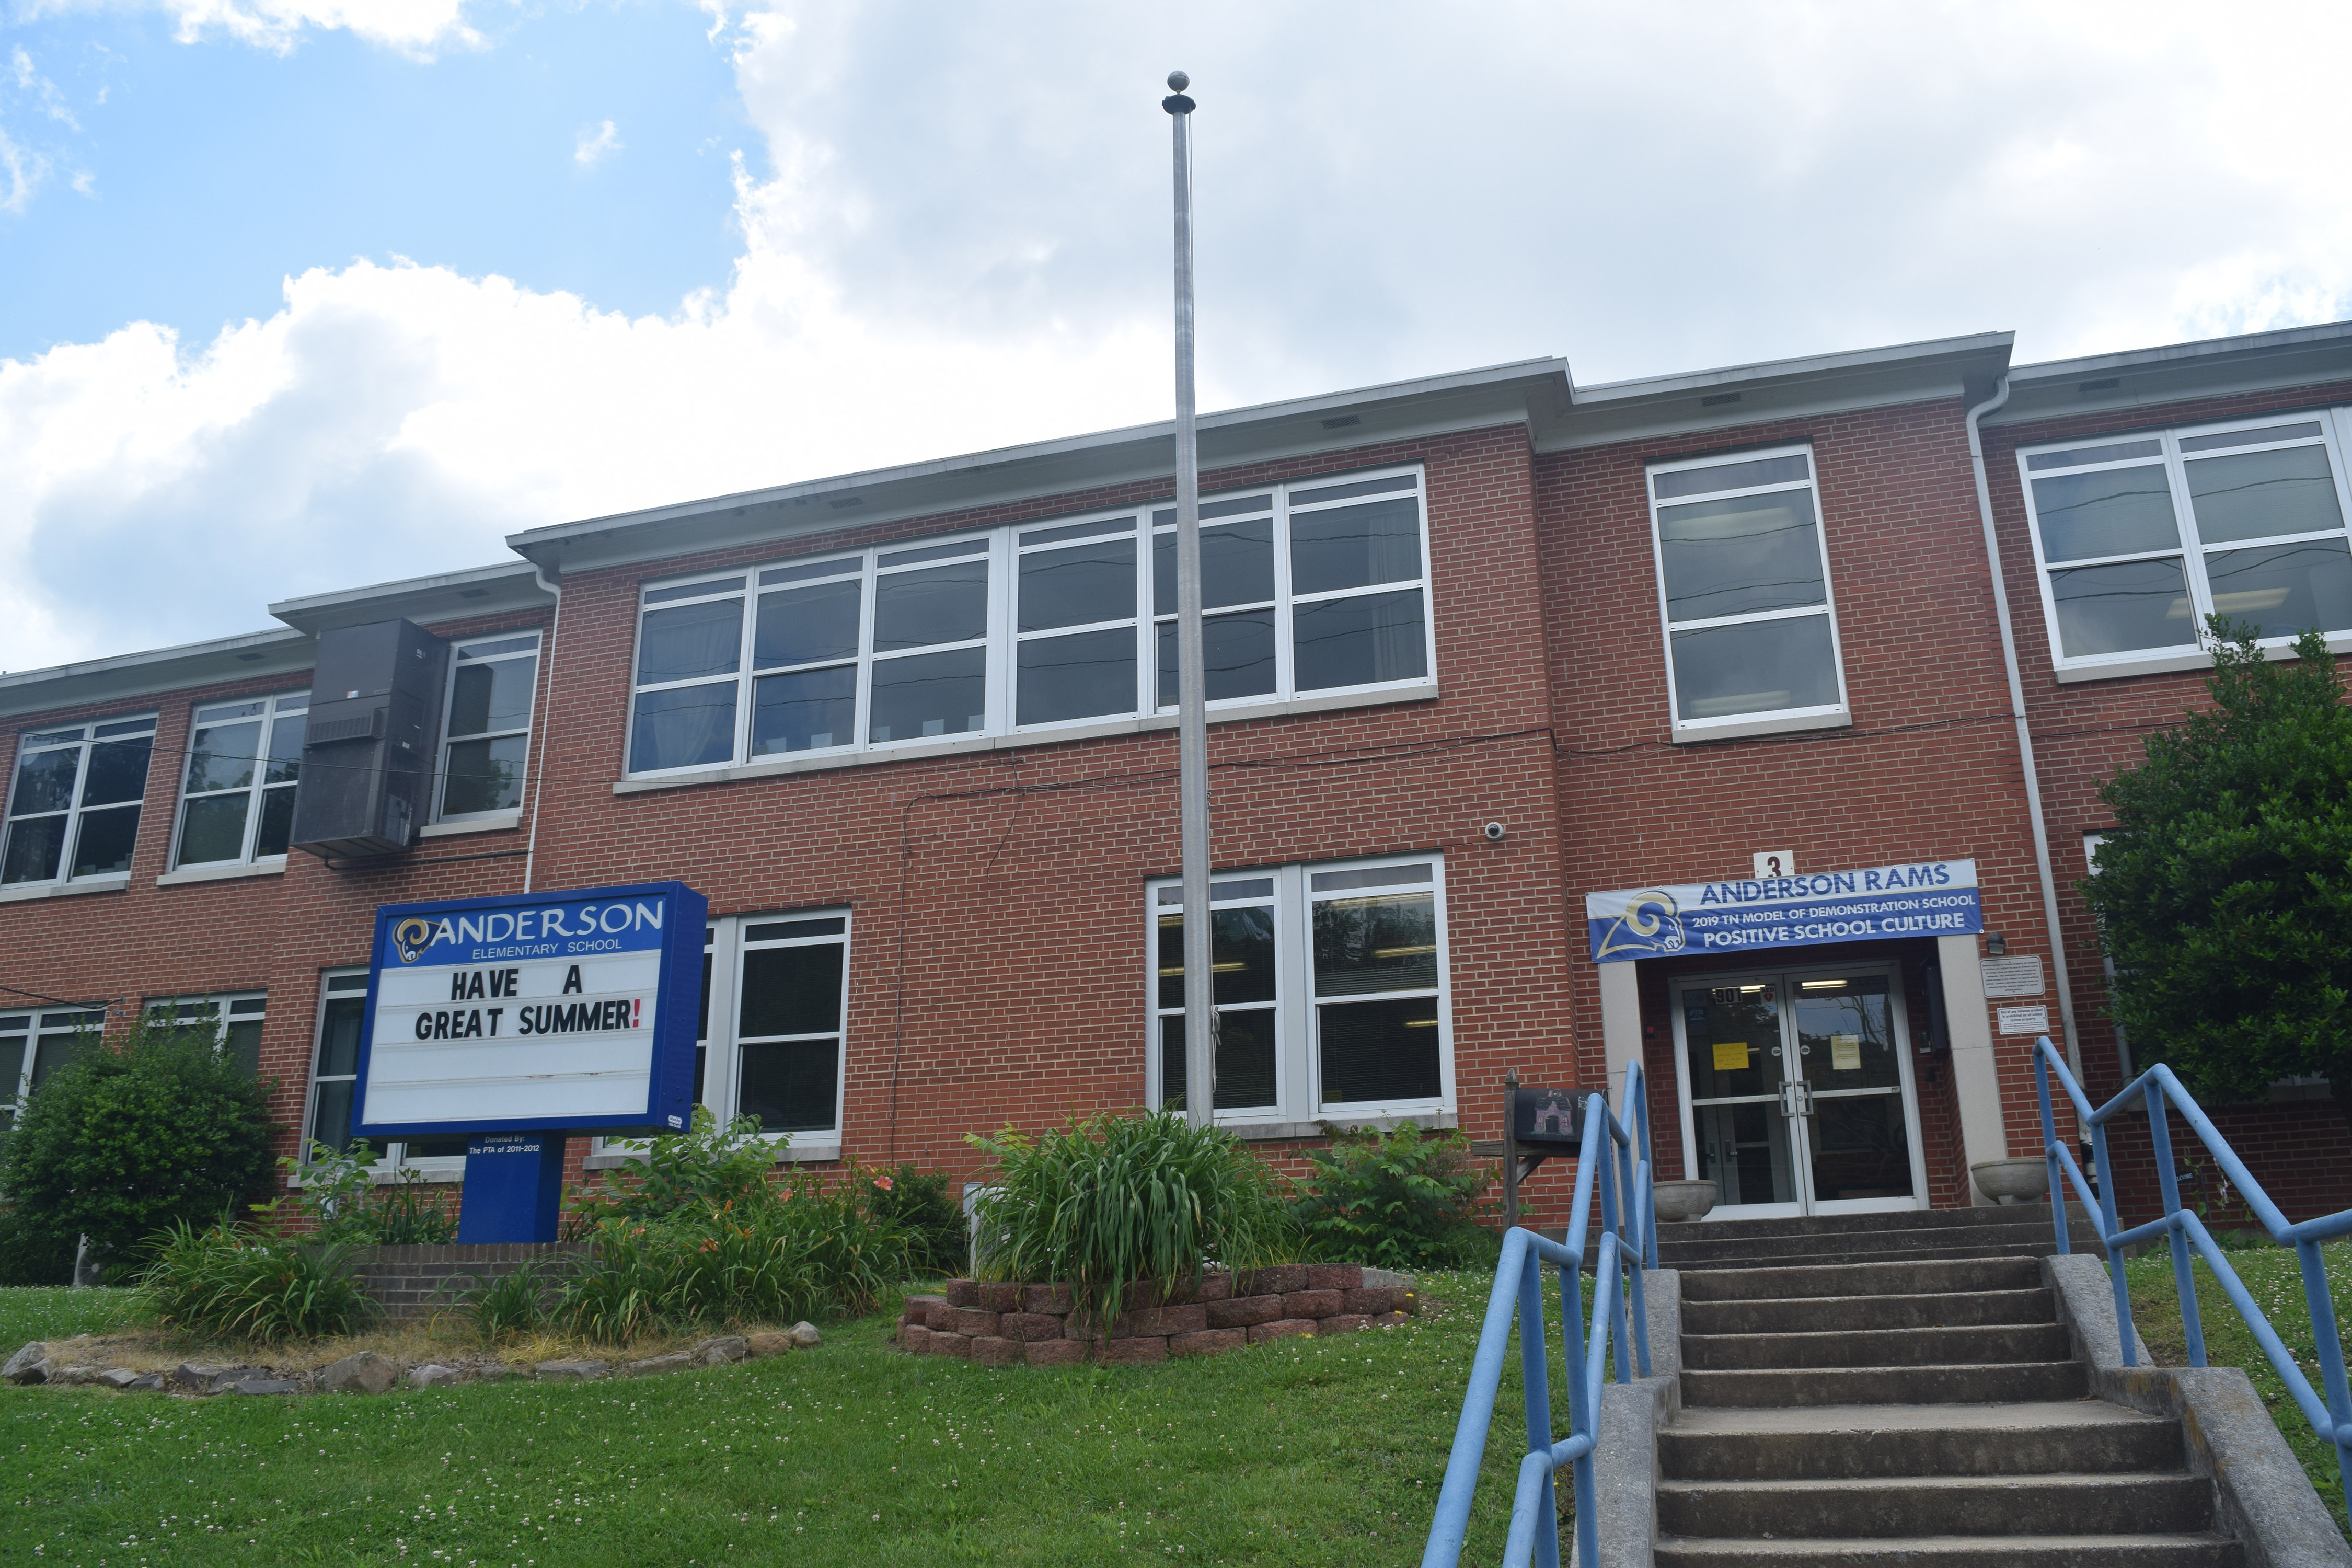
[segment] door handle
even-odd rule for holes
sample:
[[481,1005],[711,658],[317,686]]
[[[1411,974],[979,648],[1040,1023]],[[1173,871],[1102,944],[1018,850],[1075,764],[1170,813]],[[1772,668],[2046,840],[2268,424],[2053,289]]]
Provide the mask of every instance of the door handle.
[[1810,1085],[1801,1080],[1784,1080],[1779,1087],[1780,1109],[1784,1118],[1792,1119],[1811,1116],[1813,1112],[1812,1096]]

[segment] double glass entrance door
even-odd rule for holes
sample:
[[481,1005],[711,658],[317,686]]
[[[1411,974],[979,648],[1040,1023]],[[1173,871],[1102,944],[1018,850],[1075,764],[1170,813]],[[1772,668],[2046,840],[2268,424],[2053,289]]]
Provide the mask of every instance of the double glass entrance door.
[[1921,1207],[1925,1190],[1906,1022],[1892,969],[1849,968],[1832,971],[1787,971],[1675,981],[1673,991],[1689,1174],[1721,1184],[1718,1216],[1854,1212]]

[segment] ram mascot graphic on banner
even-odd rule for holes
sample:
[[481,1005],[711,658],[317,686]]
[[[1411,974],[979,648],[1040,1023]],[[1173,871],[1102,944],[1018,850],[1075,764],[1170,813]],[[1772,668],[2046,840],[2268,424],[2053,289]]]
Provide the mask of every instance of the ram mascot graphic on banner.
[[1629,896],[1622,913],[1601,932],[1594,958],[1626,952],[1646,955],[1676,953],[1684,950],[1685,941],[1678,903],[1670,892],[1652,888]]

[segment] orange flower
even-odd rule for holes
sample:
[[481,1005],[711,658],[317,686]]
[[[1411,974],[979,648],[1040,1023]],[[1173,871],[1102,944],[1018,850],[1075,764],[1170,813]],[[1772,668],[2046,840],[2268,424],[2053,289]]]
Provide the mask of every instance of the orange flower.
[[874,1178],[874,1184],[877,1189],[887,1192],[893,1190],[893,1181],[888,1175],[881,1175]]

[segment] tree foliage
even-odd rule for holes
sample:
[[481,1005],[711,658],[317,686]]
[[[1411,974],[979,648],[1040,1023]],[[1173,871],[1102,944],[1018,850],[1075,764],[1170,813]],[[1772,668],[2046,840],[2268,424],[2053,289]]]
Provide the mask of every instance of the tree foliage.
[[251,1078],[204,1032],[144,1019],[116,1037],[87,1040],[76,1056],[34,1091],[12,1131],[0,1143],[0,1187],[24,1222],[63,1240],[84,1233],[104,1247],[126,1248],[177,1226],[205,1230],[266,1195],[272,1166],[267,1085]]
[[2214,617],[2209,624],[2216,664],[2209,683],[2213,707],[2146,740],[2146,761],[2119,773],[2101,790],[2116,825],[2099,847],[2095,874],[2083,885],[2118,974],[2110,1005],[2140,1064],[2165,1060],[2198,1095],[2230,1100],[2259,1098],[2283,1076],[2324,1075],[2352,1117],[2352,718],[2334,658],[2316,631],[2300,637],[2293,662],[2274,661],[2255,646],[2253,629]]

